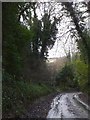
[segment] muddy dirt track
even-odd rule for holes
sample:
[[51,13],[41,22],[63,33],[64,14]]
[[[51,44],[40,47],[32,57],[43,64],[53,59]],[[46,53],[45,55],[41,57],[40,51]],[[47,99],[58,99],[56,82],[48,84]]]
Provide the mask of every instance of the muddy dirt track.
[[86,110],[80,105],[79,105],[73,97],[74,94],[77,94],[75,93],[66,93],[58,95],[53,99],[52,105],[51,103],[51,108],[48,113],[47,118],[88,118],[89,120],[89,112]]

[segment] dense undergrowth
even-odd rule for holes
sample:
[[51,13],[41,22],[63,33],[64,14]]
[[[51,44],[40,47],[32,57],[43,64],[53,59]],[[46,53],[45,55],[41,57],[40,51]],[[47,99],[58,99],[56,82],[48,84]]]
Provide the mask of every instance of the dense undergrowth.
[[58,72],[56,76],[56,85],[60,87],[58,88],[62,91],[71,90],[75,89],[81,91],[85,93],[90,94],[90,88],[88,84],[88,64],[86,64],[83,60],[77,59],[79,60],[75,60],[67,64],[59,71]]
[[21,116],[27,107],[29,103],[30,104],[34,101],[42,96],[48,95],[49,94],[54,91],[54,89],[47,85],[43,84],[35,84],[25,81],[22,80],[18,81],[14,80],[14,78],[8,74],[7,75],[3,75],[3,117],[8,117],[6,116],[10,117]]

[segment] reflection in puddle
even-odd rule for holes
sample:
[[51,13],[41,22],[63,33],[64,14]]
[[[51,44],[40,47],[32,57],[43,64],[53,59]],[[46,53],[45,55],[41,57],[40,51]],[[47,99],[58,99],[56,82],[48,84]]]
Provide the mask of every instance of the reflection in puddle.
[[87,113],[83,110],[78,108],[81,108],[75,104],[75,101],[73,101],[73,94],[76,94],[74,93],[65,93],[67,94],[59,95],[53,99],[53,101],[51,105],[51,108],[47,116],[47,118],[88,118],[88,113]]

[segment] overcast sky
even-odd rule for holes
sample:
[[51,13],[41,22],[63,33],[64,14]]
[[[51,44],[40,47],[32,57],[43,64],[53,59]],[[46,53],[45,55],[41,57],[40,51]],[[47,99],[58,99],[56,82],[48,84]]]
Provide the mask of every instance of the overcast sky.
[[[65,16],[63,16],[63,18],[61,22],[60,23],[57,28],[58,28],[58,34],[57,35],[58,39],[56,39],[56,41],[52,49],[48,51],[48,58],[54,58],[59,57],[66,56],[66,55],[69,51],[69,49],[71,53],[72,51],[72,54],[76,52],[77,50],[77,46],[75,42],[75,41],[74,37],[72,40],[70,33],[68,34],[62,35],[68,30],[69,29],[71,29],[69,28],[73,26],[74,28],[73,24],[71,22],[67,22],[70,21],[70,18],[68,18]],[[41,17],[41,12],[43,14],[42,6],[40,11],[40,9],[36,9],[38,10],[36,11],[40,20]],[[57,10],[56,13],[59,9],[60,11],[60,6],[57,6]],[[78,1],[82,1],[84,0],[76,0]],[[59,37],[61,36],[64,35],[62,36],[64,37]],[[23,21],[22,18],[21,21]],[[68,29],[67,29],[67,25],[68,27]],[[75,1],[77,1],[75,0],[73,0]]]
[[[77,48],[77,43],[76,43],[74,38],[72,39],[70,35],[70,32],[68,36],[68,34],[66,34],[62,37],[61,37],[58,39],[56,41],[52,49],[50,51],[49,49],[48,56],[49,54],[48,58],[54,58],[66,56],[66,53],[68,53],[70,49],[71,55],[79,50]],[[62,33],[66,33],[64,32],[67,31],[67,27],[68,23],[67,21],[71,20],[68,18],[63,18],[63,20],[61,22],[59,27],[57,28],[59,28],[58,35],[59,36],[61,36],[61,32],[62,31]],[[86,25],[87,28],[88,25],[88,21],[85,21]],[[78,8],[82,11],[84,11],[85,8],[81,9],[83,8]],[[69,22],[69,27],[72,26],[74,26],[70,23]],[[83,0],[76,0],[80,2],[83,1],[85,0]],[[67,40],[66,44],[65,45],[66,38]],[[63,29],[61,30],[59,29]]]
[[58,38],[57,38],[55,43],[52,49],[50,51],[49,49],[48,56],[49,54],[48,58],[53,58],[62,57],[67,55],[70,49],[70,53],[71,52],[73,53],[77,51],[77,46],[75,42],[75,41],[76,40],[71,38],[71,33],[70,32],[66,34],[64,33],[66,32],[71,28],[69,27],[74,27],[72,23],[68,22],[71,20],[65,16],[63,16],[62,21],[61,21],[59,26],[58,24],[58,32],[57,37],[60,37]]

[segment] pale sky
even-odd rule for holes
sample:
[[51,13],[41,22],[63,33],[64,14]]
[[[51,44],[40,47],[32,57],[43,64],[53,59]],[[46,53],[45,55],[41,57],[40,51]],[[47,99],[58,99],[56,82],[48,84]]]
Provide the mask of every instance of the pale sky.
[[70,19],[64,16],[64,17],[60,23],[60,25],[58,27],[58,32],[57,37],[60,36],[62,36],[57,39],[56,40],[56,41],[52,49],[50,51],[49,49],[48,56],[49,54],[48,58],[61,57],[66,56],[67,53],[68,55],[69,50],[74,53],[75,52],[77,51],[77,46],[75,42],[75,39],[72,39],[71,36],[70,32],[64,35],[63,34],[68,31],[71,26],[73,26],[70,22],[69,23]]
[[[70,39],[70,36],[67,42],[64,46],[62,40],[56,40],[56,41],[53,47],[51,50],[49,50],[48,54],[49,55],[48,58],[57,58],[57,57],[63,57],[63,56],[66,56],[66,52],[67,52],[68,55],[69,49],[72,49],[72,52],[75,53],[77,51],[77,46],[74,40],[72,40]],[[62,39],[63,39],[64,43],[65,43],[65,38],[63,37]],[[73,42],[73,44],[70,43],[71,40]],[[67,51],[65,52],[65,51]]]
[[[65,56],[66,56],[66,51],[68,54],[70,48],[71,54],[71,55],[76,52],[78,51],[77,48],[77,42],[76,44],[75,39],[72,39],[69,34],[68,40],[67,38],[68,35],[67,33],[66,35],[63,35],[65,36],[58,38],[60,39],[57,39],[52,49],[50,51],[49,49],[48,56],[49,54],[48,58],[60,57]],[[61,36],[61,30],[64,34],[66,30],[67,31],[68,22],[66,21],[69,21],[69,18],[64,18],[61,22],[60,26],[57,28],[61,29],[59,28],[63,29],[58,31],[58,36]],[[80,8],[78,8],[82,11],[84,11],[85,7],[84,9]],[[70,23],[69,22],[69,27],[72,26],[74,26]],[[88,21],[85,21],[87,27],[88,24]],[[85,0],[83,0],[76,0],[80,2],[83,1]],[[67,39],[67,43],[66,44],[62,44],[65,43],[66,39]]]
[[[75,42],[75,39],[73,39],[70,37],[70,33],[68,34],[63,35],[66,31],[70,29],[70,27],[73,27],[72,23],[69,22],[70,20],[71,19],[64,16],[63,17],[63,18],[61,22],[60,23],[57,28],[58,28],[58,32],[57,37],[59,38],[57,38],[55,43],[52,49],[48,51],[48,56],[49,54],[48,58],[53,58],[65,56],[67,55],[65,54],[69,52],[69,49],[72,53],[72,54],[76,52],[77,50],[77,46]],[[36,11],[39,19],[41,19],[41,14],[43,14],[43,10],[41,6],[40,5],[40,9],[36,9],[38,10]],[[58,6],[53,6],[57,8],[56,9],[55,13],[58,12],[60,16],[61,13],[57,11],[60,10],[61,6],[57,5]],[[77,0],[78,1],[80,2],[84,0]],[[21,21],[24,21],[22,19],[21,17]],[[73,0],[75,1],[77,1],[75,0]],[[58,15],[57,13],[56,15]],[[67,43],[66,41],[67,39]],[[63,37],[60,37],[61,36]]]

